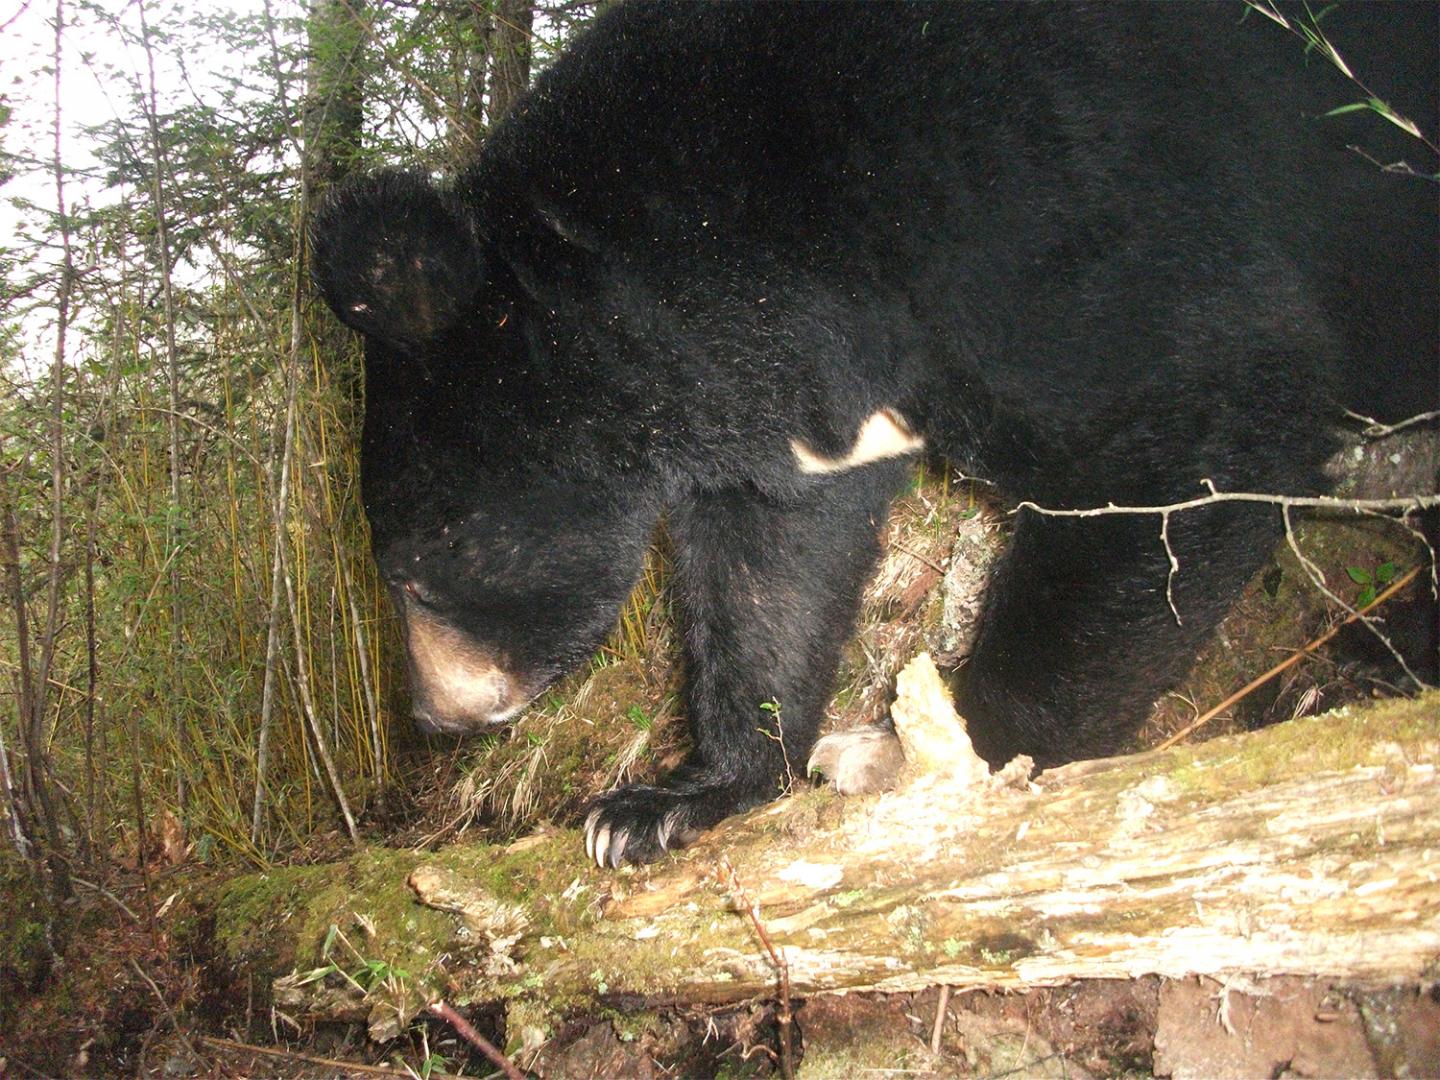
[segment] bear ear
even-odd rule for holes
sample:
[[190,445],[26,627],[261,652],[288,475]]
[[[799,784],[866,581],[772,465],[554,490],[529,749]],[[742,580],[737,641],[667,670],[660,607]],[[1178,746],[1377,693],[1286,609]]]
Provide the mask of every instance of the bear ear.
[[482,254],[473,223],[458,199],[423,174],[393,170],[347,180],[331,192],[316,213],[310,235],[312,276],[323,298],[342,322],[363,334],[402,351],[417,350],[460,322],[473,306],[483,278]]

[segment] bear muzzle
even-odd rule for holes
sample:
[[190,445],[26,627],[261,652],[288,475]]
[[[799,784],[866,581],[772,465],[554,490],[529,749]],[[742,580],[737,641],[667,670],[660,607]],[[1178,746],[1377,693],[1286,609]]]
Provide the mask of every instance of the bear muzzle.
[[488,649],[476,644],[467,634],[408,604],[403,619],[408,658],[413,718],[422,731],[435,734],[462,735],[509,720],[521,711],[529,698]]

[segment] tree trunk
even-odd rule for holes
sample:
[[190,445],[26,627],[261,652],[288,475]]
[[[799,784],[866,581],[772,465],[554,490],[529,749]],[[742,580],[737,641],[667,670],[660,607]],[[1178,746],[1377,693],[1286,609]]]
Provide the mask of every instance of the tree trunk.
[[366,1016],[381,1035],[430,997],[472,1002],[514,997],[517,985],[553,1008],[606,998],[715,1002],[774,993],[778,976],[732,892],[737,883],[787,964],[792,991],[1035,986],[1091,977],[1304,974],[1386,981],[1419,978],[1440,948],[1440,693],[1337,713],[1174,750],[1072,765],[1011,787],[994,780],[964,790],[939,777],[923,777],[887,795],[841,799],[825,790],[802,792],[726,825],[666,863],[616,874],[587,865],[575,832],[549,832],[500,849],[461,845],[435,853],[369,851],[338,867],[315,867],[234,882],[217,904],[218,934],[233,959],[283,973],[331,961],[344,970],[381,960],[413,977],[364,994],[337,979],[278,979],[277,1002],[316,1016]]
[[495,17],[495,27],[492,37],[489,122],[492,127],[501,120],[528,87],[531,58],[531,35],[534,11],[531,0],[498,0]]
[[456,169],[462,168],[474,158],[483,138],[485,127],[484,99],[487,69],[490,63],[491,39],[494,28],[489,6],[480,0],[460,0],[451,16],[455,23],[453,37],[457,44],[453,64],[457,75],[458,93],[449,121],[447,144],[450,161]]
[[362,77],[359,61],[365,39],[364,0],[311,0],[308,23],[309,54],[306,93],[302,109],[302,134],[304,150],[302,180],[310,209],[317,205],[317,198],[356,168],[362,144],[363,112]]

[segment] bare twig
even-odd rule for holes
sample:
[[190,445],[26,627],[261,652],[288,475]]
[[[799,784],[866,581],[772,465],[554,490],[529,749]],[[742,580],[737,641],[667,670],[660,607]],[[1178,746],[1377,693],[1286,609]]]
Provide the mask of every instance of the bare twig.
[[1173,586],[1175,577],[1181,567],[1170,543],[1168,529],[1170,512],[1162,512],[1160,538],[1167,557],[1168,565],[1166,584],[1166,594],[1167,602],[1177,625],[1182,625],[1183,621],[1174,600]]
[[936,1056],[940,1053],[945,1020],[947,1016],[951,992],[950,984],[941,985],[931,1036],[930,1049],[932,1054]]
[[[1084,518],[1122,514],[1157,515],[1161,518],[1160,539],[1168,561],[1166,590],[1167,602],[1177,625],[1183,621],[1173,599],[1173,580],[1180,566],[1169,540],[1168,526],[1171,515],[1188,510],[1229,502],[1244,502],[1277,506],[1281,512],[1286,540],[1307,575],[1322,593],[1354,617],[1356,611],[1326,586],[1323,575],[1300,550],[1295,540],[1290,518],[1291,509],[1301,508],[1341,511],[1396,520],[1413,535],[1420,535],[1403,521],[1403,515],[1413,510],[1440,506],[1440,495],[1417,494],[1389,499],[1352,499],[1323,496],[1306,497],[1244,492],[1221,492],[1209,478],[1201,480],[1210,494],[1166,505],[1140,506],[1121,506],[1111,503],[1103,507],[1080,509],[1050,509],[1028,500],[1018,503],[1013,512],[1028,509],[1044,516]],[[1397,660],[1411,681],[1421,690],[1429,688],[1410,668],[1401,654],[1372,621],[1365,619],[1364,624]],[[1434,562],[1434,552],[1422,535],[1422,539]]]
[[462,1016],[444,1001],[438,1001],[428,1005],[428,1012],[450,1024],[463,1039],[479,1050],[510,1080],[524,1080],[524,1075],[502,1052],[486,1039]]
[[945,569],[935,560],[897,541],[891,540],[890,545],[901,552],[910,556],[941,575],[945,575]]
[[[236,1053],[247,1053],[275,1059],[303,1062],[334,1071],[336,1075],[362,1074],[372,1076],[395,1077],[409,1077],[408,1073],[395,1069],[315,1056],[273,1047],[258,1046],[216,1037],[200,1036],[198,1041],[211,1048]],[[431,1071],[431,1077],[448,1075]]]
[[1345,626],[1384,603],[1415,579],[1421,570],[1417,567],[1406,574],[1381,593],[1370,603],[1306,645],[1289,657],[1249,683],[1197,718],[1180,731],[1168,738],[1158,746],[1158,750],[1168,749],[1181,742],[1194,732],[1231,707],[1259,687],[1290,668],[1338,634]]
[[199,1062],[200,1054],[182,1027],[177,1016],[153,979],[132,956],[129,961],[131,967],[149,986],[158,1001],[176,1036],[195,1061]]
[[1410,427],[1440,419],[1440,410],[1421,413],[1393,424],[1386,424],[1347,408],[1344,415],[1367,425],[1361,432],[1362,437],[1373,439],[1383,438]]
[[143,921],[133,910],[114,894],[102,886],[77,877],[72,877],[72,884],[91,890],[109,901],[134,923],[139,924]]
[[780,1066],[784,1080],[794,1080],[794,1070],[792,1037],[793,1011],[791,1001],[788,963],[772,942],[760,918],[758,903],[752,902],[743,888],[733,867],[728,860],[722,858],[721,863],[726,879],[725,883],[735,904],[748,915],[756,934],[778,974],[779,981],[780,1001],[776,1016],[781,1046]]
[[1222,503],[1243,502],[1271,505],[1283,508],[1298,508],[1365,513],[1399,513],[1413,510],[1440,507],[1440,494],[1418,494],[1386,499],[1351,499],[1328,496],[1289,496],[1263,493],[1218,491],[1209,479],[1201,481],[1210,490],[1209,494],[1170,504],[1137,506],[1108,503],[1104,506],[1084,509],[1056,509],[1043,507],[1029,500],[1019,502],[1014,510],[1028,509],[1046,516],[1082,518],[1123,514],[1171,514]]

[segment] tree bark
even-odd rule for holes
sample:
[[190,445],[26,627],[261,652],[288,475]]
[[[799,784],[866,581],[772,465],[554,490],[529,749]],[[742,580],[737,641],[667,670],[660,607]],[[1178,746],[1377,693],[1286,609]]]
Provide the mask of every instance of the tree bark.
[[364,0],[311,0],[307,30],[309,45],[306,93],[302,109],[302,134],[303,144],[302,179],[308,207],[315,207],[320,196],[356,168],[361,150],[363,125],[363,83],[359,62],[365,39]]
[[499,122],[528,87],[531,61],[531,41],[534,11],[531,0],[498,0],[495,17],[495,27],[492,37],[489,122],[492,127]]

